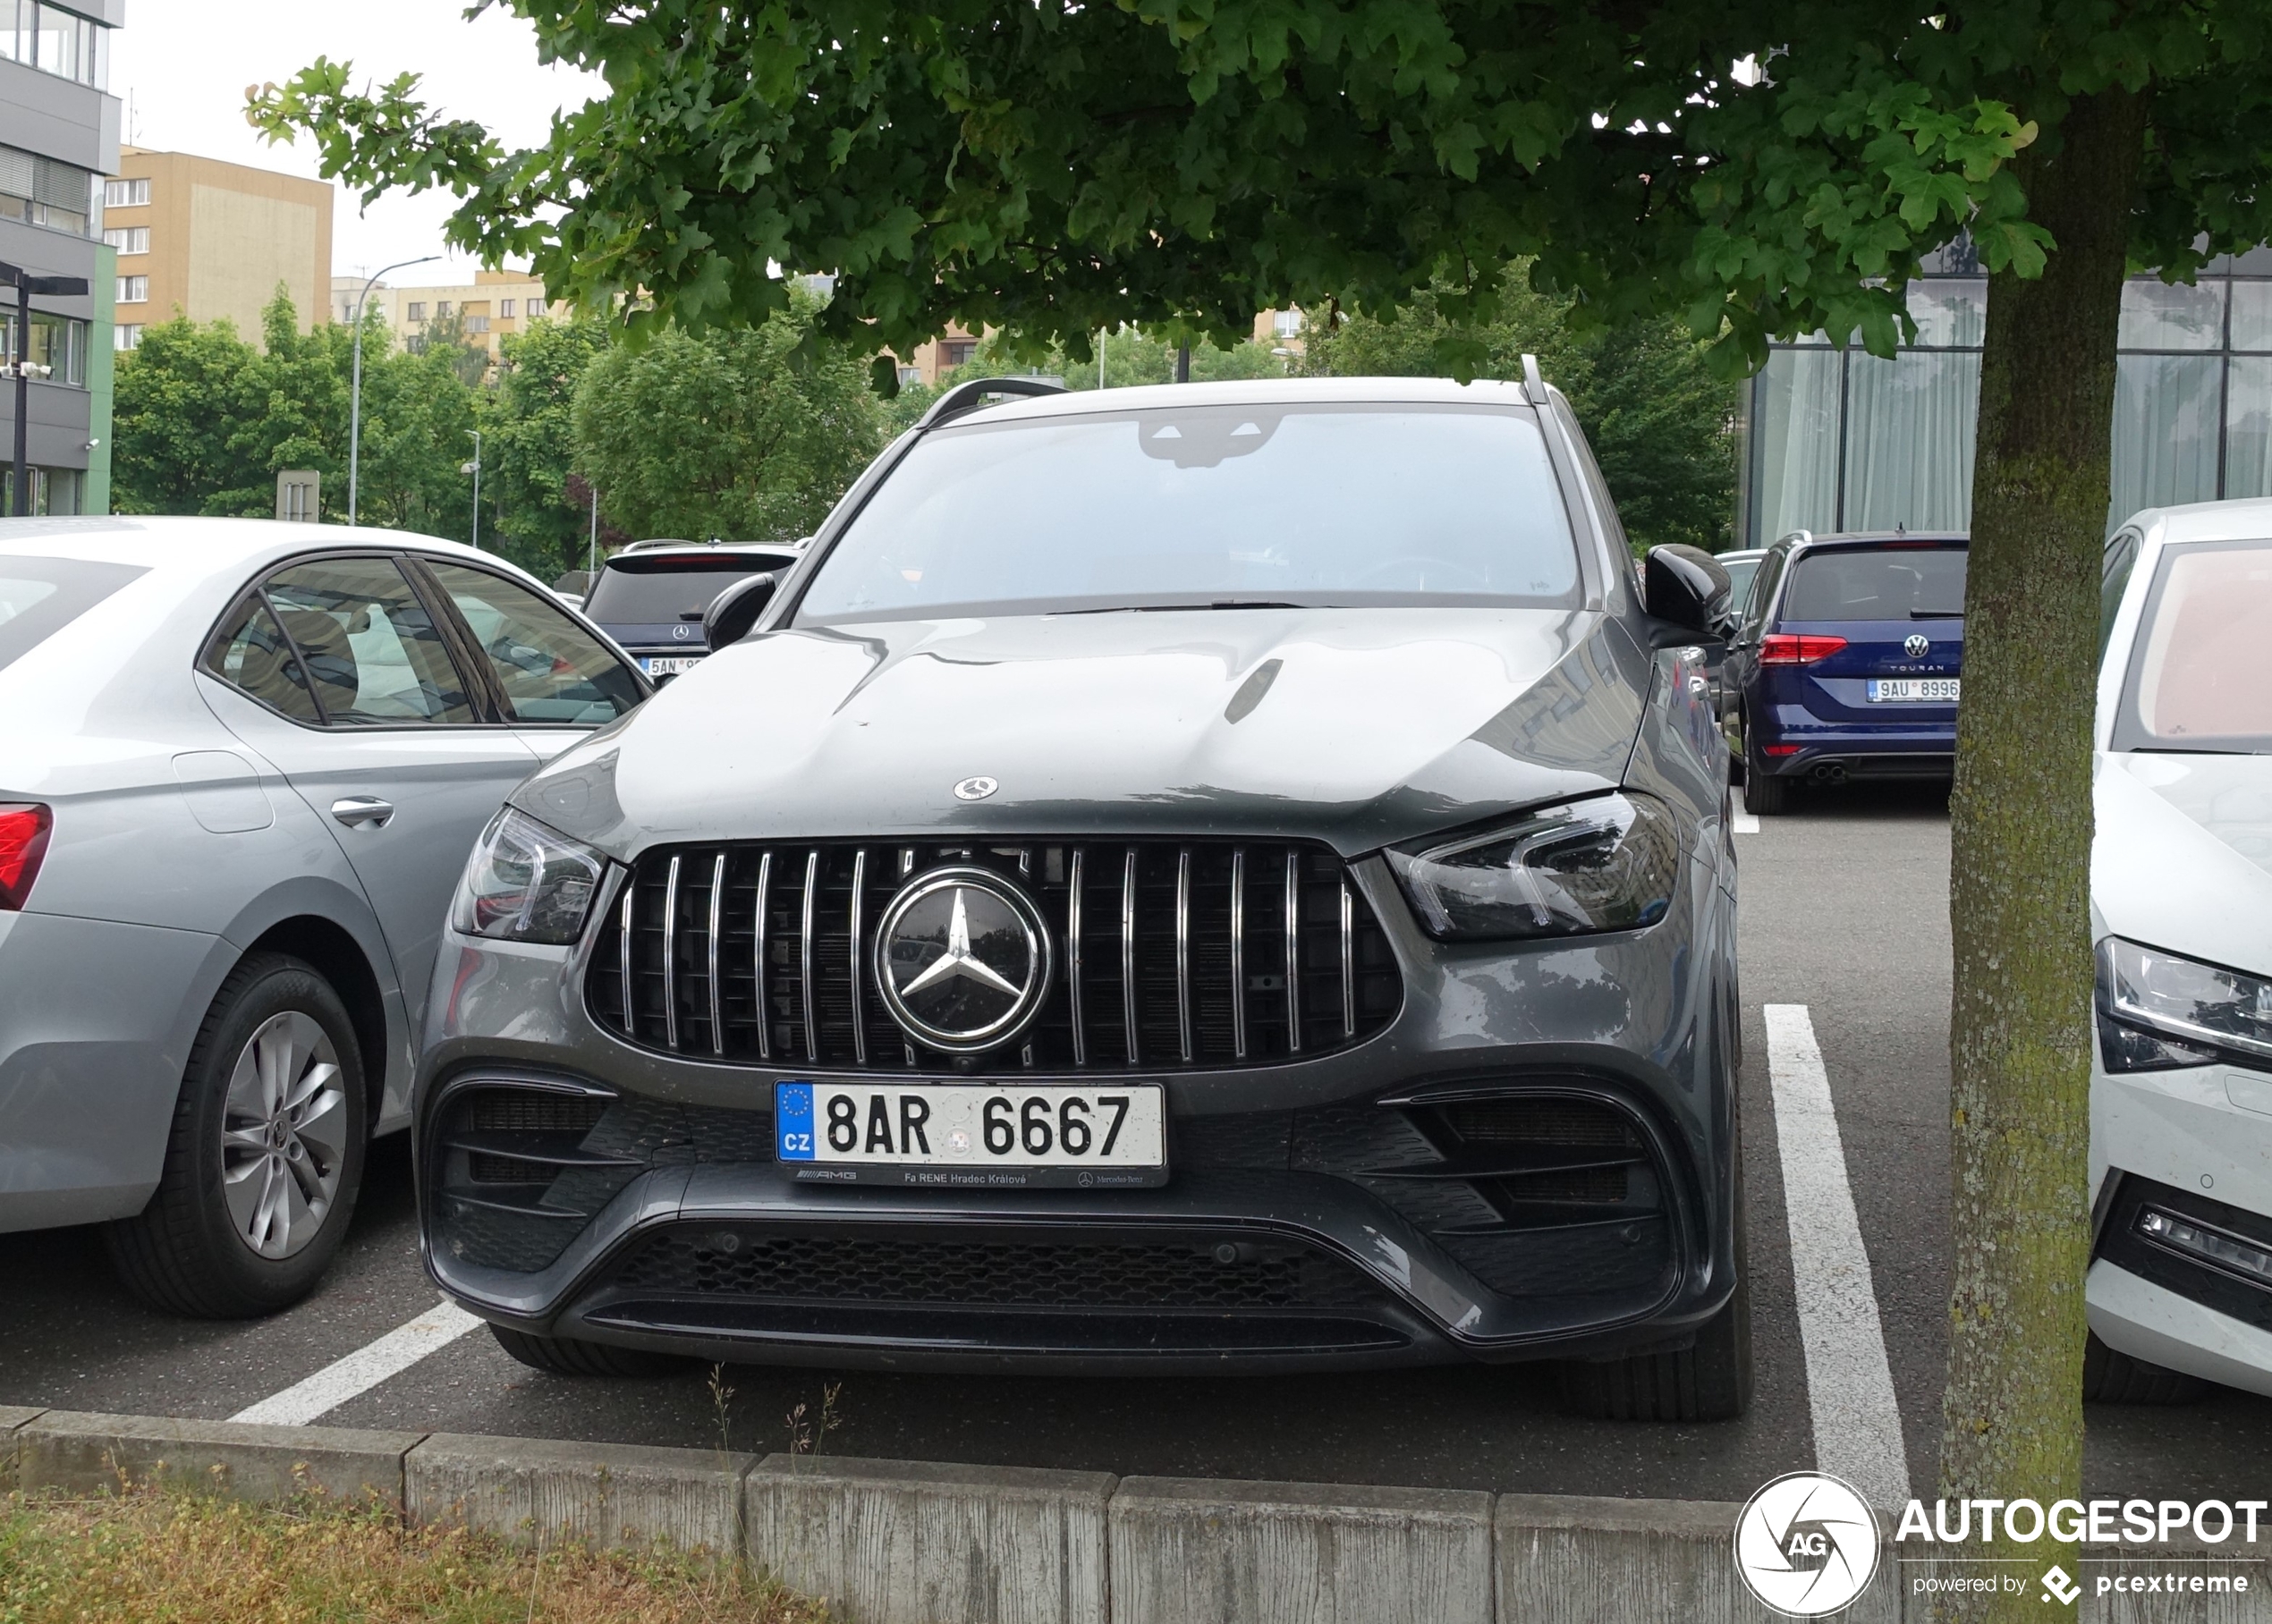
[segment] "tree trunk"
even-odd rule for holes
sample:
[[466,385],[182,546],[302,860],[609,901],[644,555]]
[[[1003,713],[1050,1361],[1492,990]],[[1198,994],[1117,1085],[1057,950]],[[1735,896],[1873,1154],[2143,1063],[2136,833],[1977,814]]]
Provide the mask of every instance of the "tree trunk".
[[[2045,275],[2032,282],[2001,275],[1991,281],[1983,362],[1952,837],[1953,1290],[1939,1493],[1946,1498],[2078,1498],[2083,1447],[2081,1385],[2090,1193],[2087,1185],[2092,974],[2088,873],[2093,827],[2090,775],[2100,557],[2109,497],[2110,436],[2120,300],[2147,114],[2142,97],[2116,90],[2075,100],[2058,131],[2058,148],[2023,153],[2019,170],[2031,216],[2056,239]],[[2047,1537],[2033,1544],[1962,1552],[2029,1561],[2022,1592],[1951,1601],[1949,1616],[1971,1620],[2040,1619],[2038,1577],[2056,1561],[2074,1575],[2076,1552]]]

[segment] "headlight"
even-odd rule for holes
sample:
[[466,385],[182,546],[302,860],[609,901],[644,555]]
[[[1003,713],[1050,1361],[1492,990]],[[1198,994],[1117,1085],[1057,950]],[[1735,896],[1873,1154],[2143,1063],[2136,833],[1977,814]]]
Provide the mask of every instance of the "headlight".
[[581,935],[607,865],[599,852],[559,834],[514,808],[505,808],[487,826],[471,856],[453,912],[453,927],[466,935],[540,944],[572,944]]
[[2225,1059],[2261,1070],[2272,1070],[2272,980],[2217,967],[2111,936],[2099,945],[2097,985],[2101,1045],[2107,1070],[2116,1072],[2198,1066]]
[[1440,939],[1537,938],[1640,928],[1662,919],[1671,902],[1682,850],[1674,817],[1665,805],[1646,796],[1612,793],[1534,812],[1496,829],[1445,842],[1389,850],[1386,854],[1425,929]]

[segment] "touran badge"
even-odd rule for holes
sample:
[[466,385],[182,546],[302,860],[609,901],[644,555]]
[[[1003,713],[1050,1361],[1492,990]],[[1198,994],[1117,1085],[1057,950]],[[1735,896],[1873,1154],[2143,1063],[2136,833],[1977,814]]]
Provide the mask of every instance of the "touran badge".
[[1929,653],[1930,647],[1929,639],[1922,634],[1913,633],[1906,638],[1903,647],[1905,654],[1912,659],[1922,658]]
[[1015,1040],[1039,1011],[1050,984],[1052,952],[1048,931],[1038,907],[1024,892],[1003,876],[977,867],[949,866],[914,877],[887,905],[879,922],[875,951],[877,991],[887,1011],[905,1032],[921,1045],[951,1053],[978,1053]]

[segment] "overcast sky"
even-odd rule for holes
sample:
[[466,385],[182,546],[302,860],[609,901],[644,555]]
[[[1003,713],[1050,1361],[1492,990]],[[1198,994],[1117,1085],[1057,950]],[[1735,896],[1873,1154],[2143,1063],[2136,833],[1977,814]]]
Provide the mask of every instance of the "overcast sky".
[[[513,146],[539,140],[554,109],[586,100],[596,80],[538,64],[532,33],[525,23],[493,9],[469,24],[464,0],[129,0],[126,26],[114,36],[110,89],[127,105],[128,139],[133,143],[315,177],[312,145],[272,148],[243,121],[245,86],[284,79],[320,55],[352,62],[359,80],[383,81],[405,70],[423,75],[423,93],[449,114],[476,118]],[[334,213],[333,269],[335,275],[366,274],[391,262],[441,251],[441,228],[454,201],[445,194],[384,199],[360,214],[352,193],[340,190]],[[436,285],[471,281],[472,263],[445,260],[397,273],[387,279],[394,285]]]

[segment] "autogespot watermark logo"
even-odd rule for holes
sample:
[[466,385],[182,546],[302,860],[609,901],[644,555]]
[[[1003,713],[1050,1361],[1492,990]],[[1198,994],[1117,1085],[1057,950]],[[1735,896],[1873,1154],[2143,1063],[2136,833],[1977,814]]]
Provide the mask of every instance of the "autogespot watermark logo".
[[1880,1534],[1874,1513],[1854,1488],[1836,1476],[1802,1471],[1775,1479],[1756,1493],[1739,1516],[1735,1535],[1735,1561],[1740,1575],[1760,1603],[1776,1612],[1793,1618],[1812,1619],[1837,1612],[1859,1596],[1877,1571]]
[[[2014,1500],[1908,1501],[1891,1540],[1906,1589],[1914,1596],[2038,1593],[2039,1602],[2070,1609],[2084,1595],[2241,1595],[2261,1586],[2267,1559],[2256,1553],[2266,1501],[2059,1501],[2047,1507],[2025,1498]],[[1777,1477],[1756,1493],[1738,1517],[1734,1553],[1739,1574],[1762,1605],[1785,1617],[1813,1620],[1839,1612],[1868,1589],[1880,1563],[1878,1516],[1851,1484],[1828,1474],[1800,1472]],[[2054,1562],[2039,1570],[2025,1558],[2008,1554],[2044,1540],[2081,1546],[2081,1578]]]

